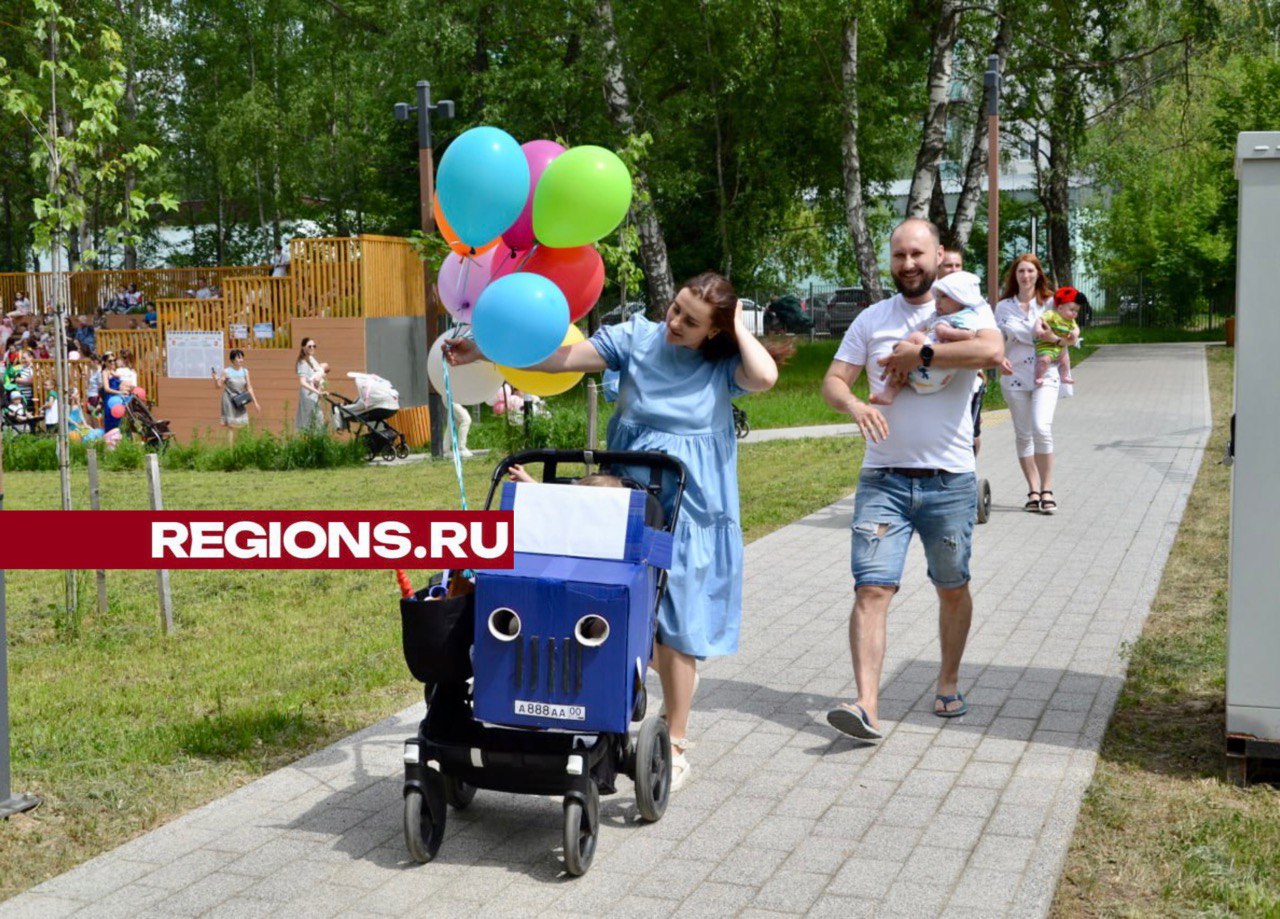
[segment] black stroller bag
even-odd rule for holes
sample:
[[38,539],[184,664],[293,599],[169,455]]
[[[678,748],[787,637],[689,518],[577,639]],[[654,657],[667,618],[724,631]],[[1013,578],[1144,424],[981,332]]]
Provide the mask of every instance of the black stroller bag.
[[425,599],[432,588],[428,587],[400,601],[402,620],[402,643],[405,662],[416,680],[426,684],[464,683],[473,673],[470,651],[474,638],[474,593],[449,598]]

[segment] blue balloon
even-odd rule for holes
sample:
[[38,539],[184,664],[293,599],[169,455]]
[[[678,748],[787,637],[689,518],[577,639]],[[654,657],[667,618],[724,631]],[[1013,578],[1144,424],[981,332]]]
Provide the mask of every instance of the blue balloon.
[[112,395],[108,397],[106,405],[108,410],[118,405],[124,405],[125,401],[124,397],[117,395]]
[[473,247],[480,247],[495,239],[513,224],[520,215],[527,201],[530,187],[530,174],[527,159],[517,141],[503,130],[493,127],[476,127],[465,132],[452,142],[442,157],[437,176],[437,192],[445,219],[463,243]]
[[570,321],[567,300],[557,285],[543,276],[527,272],[517,272],[498,279],[489,284],[480,295],[473,310],[473,326],[476,343],[486,358],[495,363],[516,368],[524,368],[538,363],[553,354],[562,343]]

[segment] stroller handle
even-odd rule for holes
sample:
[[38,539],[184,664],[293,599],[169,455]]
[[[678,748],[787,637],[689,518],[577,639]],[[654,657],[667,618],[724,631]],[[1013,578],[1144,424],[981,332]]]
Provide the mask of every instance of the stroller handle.
[[663,472],[671,473],[675,478],[676,486],[669,526],[672,531],[678,518],[686,483],[687,471],[682,461],[668,454],[656,451],[612,451],[552,449],[535,449],[512,454],[499,461],[494,470],[485,507],[491,507],[494,495],[512,466],[543,462],[543,482],[554,482],[557,478],[557,467],[560,463],[608,465],[619,464],[644,467],[650,471],[650,482],[644,487],[656,497],[661,489]]

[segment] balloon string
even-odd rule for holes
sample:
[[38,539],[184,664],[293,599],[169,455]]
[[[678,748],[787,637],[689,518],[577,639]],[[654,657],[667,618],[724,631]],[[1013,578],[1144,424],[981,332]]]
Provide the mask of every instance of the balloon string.
[[[453,412],[454,401],[452,396],[450,375],[448,361],[442,358],[442,374],[444,382],[446,415],[451,443],[454,469],[460,496],[461,510],[469,510],[462,468],[462,458],[460,454],[458,438]],[[465,332],[461,331],[459,326],[454,326],[447,334],[452,338],[458,338],[469,337]]]
[[472,258],[462,258],[462,269],[459,273],[455,282],[455,295],[454,299],[455,303],[460,303],[465,307],[471,307],[470,303],[463,303],[463,294],[466,288],[472,262]]
[[513,271],[522,271],[525,265],[532,257],[539,247],[539,244],[535,243],[525,254],[517,266]]

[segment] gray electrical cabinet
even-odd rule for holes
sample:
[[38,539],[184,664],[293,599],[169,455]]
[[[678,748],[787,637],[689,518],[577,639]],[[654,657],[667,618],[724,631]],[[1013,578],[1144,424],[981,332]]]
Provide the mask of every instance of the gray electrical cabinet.
[[1280,131],[1240,133],[1235,162],[1239,188],[1235,401],[1233,432],[1234,464],[1232,468],[1227,681],[1227,754],[1247,758],[1280,759],[1280,378],[1277,374],[1277,344],[1280,340]]

